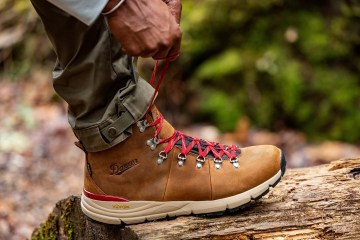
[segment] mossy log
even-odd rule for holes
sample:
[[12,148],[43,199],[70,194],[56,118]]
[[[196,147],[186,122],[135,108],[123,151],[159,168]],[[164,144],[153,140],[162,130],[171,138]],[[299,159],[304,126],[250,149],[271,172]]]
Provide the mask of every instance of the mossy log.
[[350,239],[360,240],[360,158],[354,159],[339,160],[328,165],[298,169],[289,169],[281,183],[266,196],[259,201],[252,204],[247,208],[235,214],[228,214],[215,218],[190,216],[177,218],[172,220],[151,222],[135,225],[123,226],[107,225],[92,221],[86,218],[81,211],[79,196],[72,196],[57,203],[47,221],[34,231],[32,239],[84,239],[88,240],[115,239],[238,239]]

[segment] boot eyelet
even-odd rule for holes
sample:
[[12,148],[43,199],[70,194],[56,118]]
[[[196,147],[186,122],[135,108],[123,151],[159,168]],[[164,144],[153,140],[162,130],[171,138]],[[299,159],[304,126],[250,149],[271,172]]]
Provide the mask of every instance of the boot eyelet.
[[163,151],[162,150],[159,154],[159,158],[158,158],[157,162],[159,165],[163,163],[167,158],[168,157],[167,153],[166,153]]
[[149,125],[147,122],[146,118],[145,120],[139,121],[138,120],[137,125],[138,127],[140,132],[144,132]]
[[222,158],[214,158],[213,160],[215,164],[215,168],[218,170],[222,168],[221,167],[223,160]]
[[150,147],[151,150],[155,150],[160,141],[159,140],[159,139],[155,137],[156,138],[154,138],[147,140],[146,144]]
[[183,166],[186,160],[186,155],[181,153],[179,153],[178,156],[178,166],[181,167]]
[[237,157],[233,158],[230,159],[230,163],[232,163],[232,164],[235,168],[239,168],[240,166],[239,162]]
[[196,166],[198,169],[202,168],[202,167],[205,162],[205,157],[198,155],[196,160],[197,160]]

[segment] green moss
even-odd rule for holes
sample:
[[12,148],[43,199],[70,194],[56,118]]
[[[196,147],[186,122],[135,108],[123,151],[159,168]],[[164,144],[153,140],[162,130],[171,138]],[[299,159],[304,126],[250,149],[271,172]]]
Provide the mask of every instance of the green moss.
[[55,240],[58,234],[57,217],[55,213],[51,213],[45,223],[41,224],[40,229],[39,229],[33,234],[31,239],[34,240],[50,240],[54,239]]
[[74,232],[73,230],[74,226],[71,220],[72,212],[74,201],[74,199],[69,199],[69,200],[65,202],[64,210],[61,215],[61,217],[60,217],[64,224],[64,231],[68,238],[68,240],[72,240],[74,238],[73,234]]
[[41,240],[64,239],[70,240],[74,239],[78,239],[84,236],[86,222],[80,207],[80,200],[77,196],[72,196],[68,198],[58,202],[54,210],[49,216],[46,222],[41,225],[40,228],[35,231],[32,236],[32,240]]

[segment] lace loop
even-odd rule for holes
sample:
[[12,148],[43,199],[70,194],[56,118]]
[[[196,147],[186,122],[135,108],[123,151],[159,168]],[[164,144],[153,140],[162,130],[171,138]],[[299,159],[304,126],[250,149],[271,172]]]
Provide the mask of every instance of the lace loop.
[[[149,145],[164,143],[168,143],[167,144],[162,152],[167,155],[175,146],[180,144],[180,153],[178,158],[185,161],[187,154],[193,150],[194,150],[195,146],[198,153],[198,159],[201,163],[203,158],[204,159],[210,154],[212,154],[217,163],[222,162],[225,156],[230,160],[234,162],[237,161],[237,157],[239,150],[235,145],[225,146],[219,143],[215,142],[208,141],[197,138],[190,137],[179,131],[175,130],[173,134],[169,137],[161,139],[159,135],[163,125],[164,118],[160,112],[158,118],[148,126],[155,126],[156,128],[154,135],[154,138],[149,140]],[[156,139],[156,141],[153,140]]]
[[[197,161],[197,167],[200,169],[208,155],[212,155],[216,168],[220,169],[224,157],[227,157],[234,166],[238,166],[237,156],[241,152],[235,145],[225,146],[219,143],[204,140],[197,138],[190,137],[179,131],[175,130],[171,136],[161,139],[160,134],[163,127],[164,117],[158,111],[156,120],[149,124],[145,120],[139,123],[138,126],[141,131],[148,127],[155,127],[156,129],[153,138],[147,141],[147,144],[153,151],[159,143],[167,143],[164,150],[159,153],[158,163],[160,164],[167,159],[168,154],[175,146],[180,144],[180,152],[178,156],[178,165],[183,166],[186,160],[187,154],[192,151],[197,150],[198,154]],[[155,91],[150,104],[146,113],[150,112],[154,100],[159,90],[161,83],[165,76],[166,71],[170,63],[179,56],[179,52],[173,55],[164,59],[158,59],[154,67],[151,78],[150,83],[155,89]],[[165,62],[158,79],[156,80],[157,73],[159,66],[159,60],[164,60]]]

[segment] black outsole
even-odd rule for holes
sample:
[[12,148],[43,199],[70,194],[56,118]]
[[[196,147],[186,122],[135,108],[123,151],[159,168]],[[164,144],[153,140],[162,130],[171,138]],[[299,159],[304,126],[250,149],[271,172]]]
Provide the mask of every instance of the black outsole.
[[[281,176],[285,176],[284,175],[286,171],[286,164],[287,164],[285,156],[282,150],[281,152],[281,166],[280,166],[282,174],[281,175]],[[280,179],[279,180],[280,182]]]

